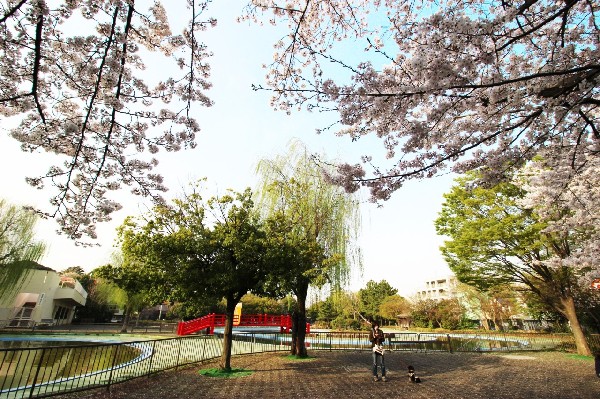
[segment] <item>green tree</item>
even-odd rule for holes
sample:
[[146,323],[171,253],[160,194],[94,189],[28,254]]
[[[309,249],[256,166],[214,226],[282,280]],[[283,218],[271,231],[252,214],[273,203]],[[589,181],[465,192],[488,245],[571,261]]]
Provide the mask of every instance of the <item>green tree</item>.
[[10,204],[4,200],[0,198],[0,299],[15,293],[26,278],[27,274],[31,269],[31,261],[36,262],[43,256],[45,249],[45,244],[35,239],[34,229],[38,218],[36,214],[22,207]]
[[332,298],[331,296],[326,299],[318,304],[318,310],[317,319],[319,322],[323,322],[326,326],[331,326],[331,322],[338,317],[339,313],[336,309]]
[[577,242],[567,234],[543,233],[546,226],[531,210],[520,208],[518,201],[526,194],[522,189],[512,183],[502,183],[490,188],[475,185],[476,176],[472,174],[457,180],[457,184],[444,196],[445,202],[435,223],[437,233],[449,237],[440,250],[459,280],[485,291],[495,287],[514,284],[530,291],[561,313],[569,320],[579,353],[585,355],[591,353],[578,320],[574,296],[577,289],[577,271],[567,266],[551,267],[543,261],[551,256],[576,250]]
[[360,289],[358,293],[360,304],[361,313],[362,313],[364,317],[374,320],[382,320],[382,315],[380,312],[380,307],[385,299],[390,296],[396,295],[398,291],[394,288],[385,280],[378,282],[373,281],[375,280],[371,280],[366,284],[365,288]]
[[435,316],[437,325],[442,328],[451,330],[455,330],[461,327],[464,316],[464,310],[457,298],[450,298],[446,299],[443,299],[437,302]]
[[419,300],[412,304],[411,317],[412,323],[415,327],[428,328],[435,328],[439,327],[436,320],[437,306],[437,302],[432,299],[423,299]]
[[408,301],[403,297],[397,294],[393,294],[395,295],[390,295],[384,298],[380,305],[379,309],[379,313],[382,318],[396,322],[398,320],[398,316],[404,314],[408,314],[410,311],[410,305]]
[[484,329],[489,330],[492,328],[500,329],[504,329],[505,320],[509,320],[511,316],[525,312],[524,306],[520,301],[521,297],[520,292],[516,291],[512,286],[496,286],[491,288],[486,291],[481,291],[477,287],[459,283],[458,290],[460,292],[461,304],[465,307],[466,311],[478,317]]
[[93,277],[92,273],[86,273],[84,269],[80,266],[71,266],[59,272],[61,276],[69,277],[75,279],[80,283],[87,293],[87,297],[85,306],[76,308],[77,310],[74,321],[81,321],[83,320],[97,322],[109,322],[113,313],[110,308],[110,295],[102,295],[103,288],[102,285],[112,285],[115,289],[119,289],[110,283],[105,282],[101,279]]
[[282,314],[285,308],[285,304],[273,298],[248,293],[243,296],[240,301],[243,305],[242,310],[243,314]]
[[138,262],[132,262],[129,258],[117,253],[113,254],[111,263],[94,269],[92,276],[105,279],[123,292],[115,292],[114,288],[108,287],[104,287],[106,292],[115,296],[105,299],[105,303],[111,302],[123,307],[124,311],[124,317],[121,332],[126,334],[132,314],[140,311],[151,302],[151,294],[153,283],[154,282],[142,264]]
[[99,277],[94,277],[94,270],[87,275],[89,278],[89,283],[84,287],[88,293],[85,307],[78,308],[76,317],[80,321],[84,321],[88,320],[99,323],[108,322],[113,318],[115,307],[121,309],[125,309],[127,302],[127,293],[109,281]]
[[292,143],[286,155],[263,160],[259,164],[257,170],[261,177],[259,200],[264,214],[272,221],[271,226],[279,233],[274,235],[282,240],[275,246],[282,251],[289,251],[282,264],[284,273],[279,282],[272,284],[287,292],[292,292],[297,300],[297,307],[294,313],[294,320],[291,353],[302,357],[307,355],[305,345],[306,301],[310,284],[321,287],[326,283],[330,283],[333,289],[338,289],[348,283],[351,268],[356,265],[360,267],[360,253],[354,245],[359,225],[358,202],[339,187],[333,186],[326,181],[323,174],[323,165],[318,165],[301,143]]
[[271,266],[265,231],[254,208],[250,188],[241,193],[231,192],[227,195],[204,200],[196,185],[191,193],[185,194],[183,198],[174,200],[172,205],[157,206],[142,226],[138,226],[130,219],[121,231],[122,247],[127,259],[131,259],[143,264],[145,269],[162,281],[160,289],[165,298],[176,301],[217,301],[224,297],[226,305],[226,324],[224,334],[224,343],[220,366],[224,370],[231,370],[231,354],[233,318],[235,307],[247,292],[262,292],[262,287],[269,274]]

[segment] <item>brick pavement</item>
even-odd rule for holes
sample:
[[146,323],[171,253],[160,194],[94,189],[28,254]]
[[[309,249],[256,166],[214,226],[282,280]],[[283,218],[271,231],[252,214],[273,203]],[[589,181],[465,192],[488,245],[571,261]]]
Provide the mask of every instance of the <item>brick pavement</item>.
[[[157,374],[113,386],[109,392],[105,389],[75,393],[58,397],[62,399],[135,399],[139,398],[182,399],[202,398],[221,399],[243,398],[254,399],[316,398],[331,399],[347,398],[474,399],[478,398],[511,399],[600,399],[600,378],[596,377],[593,360],[583,360],[564,353],[552,352],[498,353],[500,354],[392,352],[385,354],[389,382],[373,382],[370,373],[370,352],[346,351],[333,352],[311,351],[312,360],[293,360],[280,353],[267,353],[233,357],[232,367],[254,370],[251,376],[226,379],[201,376],[197,371],[202,368],[216,367],[215,361]],[[422,384],[410,384],[406,376],[406,369],[411,363],[422,380]]]

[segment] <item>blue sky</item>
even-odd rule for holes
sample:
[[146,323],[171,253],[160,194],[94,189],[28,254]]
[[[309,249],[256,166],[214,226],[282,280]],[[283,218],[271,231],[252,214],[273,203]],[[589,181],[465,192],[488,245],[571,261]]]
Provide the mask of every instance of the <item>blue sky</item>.
[[[297,111],[289,116],[282,112],[274,112],[269,105],[269,93],[251,91],[251,84],[263,83],[264,71],[260,66],[272,60],[272,45],[279,37],[275,28],[251,26],[246,23],[239,24],[234,21],[241,12],[245,0],[213,2],[211,15],[218,17],[218,26],[203,34],[203,39],[214,53],[211,60],[213,88],[207,93],[216,104],[210,108],[196,108],[195,113],[203,130],[197,137],[198,148],[172,154],[158,153],[158,172],[162,174],[170,191],[164,194],[165,198],[177,196],[188,182],[203,177],[208,178],[207,187],[216,194],[231,188],[237,190],[255,186],[257,179],[254,172],[257,161],[284,152],[291,139],[300,139],[311,151],[323,153],[330,159],[358,162],[361,154],[383,154],[383,146],[374,139],[362,139],[354,143],[345,137],[335,137],[332,131],[317,136],[315,129],[328,126],[326,116]],[[362,230],[359,243],[363,254],[364,271],[361,276],[355,272],[350,288],[355,291],[363,287],[367,281],[385,279],[403,295],[410,295],[427,279],[447,275],[449,271],[438,250],[443,238],[436,237],[433,221],[441,208],[442,195],[451,186],[451,177],[444,177],[408,183],[380,208],[366,201],[367,193],[362,193]],[[149,204],[144,199],[130,195],[126,189],[116,195],[125,208],[114,216],[113,222],[98,226],[100,247],[84,248],[75,246],[71,241],[55,233],[57,226],[52,220],[41,221],[38,226],[39,237],[50,245],[41,263],[56,270],[78,265],[88,271],[109,261],[110,255],[114,250],[115,229],[127,215],[138,215]],[[53,156],[43,154],[24,154],[19,149],[19,144],[3,129],[0,133],[0,165],[4,171],[1,197],[14,203],[35,205],[47,209],[50,193],[36,190],[26,185],[24,177],[44,174]],[[160,70],[160,65],[148,65],[149,70]]]

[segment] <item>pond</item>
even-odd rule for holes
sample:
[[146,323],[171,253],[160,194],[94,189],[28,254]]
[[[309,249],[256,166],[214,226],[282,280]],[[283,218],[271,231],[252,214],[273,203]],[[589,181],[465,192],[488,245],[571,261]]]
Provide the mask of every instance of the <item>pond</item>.
[[53,379],[60,379],[89,374],[108,369],[131,361],[140,355],[141,351],[139,347],[104,341],[97,339],[83,339],[79,337],[0,337],[0,392],[5,392],[14,388],[27,386],[33,383],[37,384]]

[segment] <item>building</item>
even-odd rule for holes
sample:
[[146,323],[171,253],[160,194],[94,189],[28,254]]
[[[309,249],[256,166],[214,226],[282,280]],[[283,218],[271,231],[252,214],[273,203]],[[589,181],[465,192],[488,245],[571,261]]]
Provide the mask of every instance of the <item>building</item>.
[[439,300],[456,298],[458,281],[454,275],[450,275],[445,277],[428,280],[424,283],[424,287],[416,292],[415,297],[418,300],[424,300],[428,299]]
[[0,298],[0,327],[32,327],[38,325],[59,325],[71,323],[77,306],[84,306],[87,298],[87,293],[78,281],[70,277],[61,276],[53,269],[34,263],[33,269],[20,282],[18,292],[5,298]]

